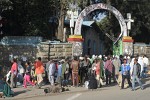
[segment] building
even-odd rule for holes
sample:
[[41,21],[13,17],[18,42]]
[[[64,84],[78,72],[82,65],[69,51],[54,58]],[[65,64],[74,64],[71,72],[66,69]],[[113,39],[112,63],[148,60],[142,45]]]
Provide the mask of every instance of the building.
[[[84,19],[83,24],[82,22],[82,27],[81,31],[83,40],[84,38],[83,45],[83,53],[82,51],[83,56],[86,55],[98,55],[102,54],[100,55],[104,54],[104,35],[103,33],[99,28],[95,21],[92,21],[94,20],[90,17],[92,16],[86,16]],[[72,34],[72,30],[74,30],[74,26],[77,19],[80,11],[76,11],[76,9],[74,12],[70,11],[67,12],[68,15],[66,16],[65,25],[68,31],[65,34],[69,35],[66,37],[68,38],[70,34],[71,36]]]

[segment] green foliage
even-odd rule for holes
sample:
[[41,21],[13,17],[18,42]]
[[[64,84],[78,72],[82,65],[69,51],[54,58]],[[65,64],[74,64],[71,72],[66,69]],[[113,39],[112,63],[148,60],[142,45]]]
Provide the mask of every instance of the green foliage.
[[[150,4],[149,0],[106,0],[108,4],[109,2],[110,4],[110,5],[115,7],[118,11],[120,11],[124,18],[126,19],[127,13],[131,13],[132,17],[133,20],[134,18],[134,23],[132,23],[131,28],[130,34],[129,35],[133,37],[136,43],[137,42],[142,42],[149,43],[150,41],[149,39],[150,35],[150,12],[149,14],[150,8]],[[120,32],[120,26],[118,21],[113,14],[109,15],[105,12],[106,15],[110,17],[108,19],[108,17],[103,20],[99,23],[98,24],[101,29],[105,31],[103,32],[107,32],[112,35],[113,33],[116,38]]]
[[0,0],[0,13],[1,15],[3,11],[7,10],[12,9],[12,2],[9,0]]
[[53,0],[11,0],[9,1],[13,4],[12,5],[13,10],[7,10],[3,12],[4,17],[6,17],[8,21],[7,26],[6,24],[5,30],[10,29],[9,31],[6,31],[5,35],[24,35],[37,36],[50,37],[50,33],[49,20],[52,15],[53,17]]
[[[132,14],[132,18],[136,22],[132,23],[132,28],[130,32],[130,36],[132,36],[135,40],[140,42],[142,41],[147,43],[149,42],[150,32],[150,12],[149,14],[150,8],[150,4],[149,0],[0,0],[0,6],[1,4],[0,10],[0,14],[1,16],[7,18],[7,22],[4,26],[3,24],[4,30],[4,35],[27,35],[42,36],[46,38],[51,38],[54,33],[52,30],[54,27],[55,26],[50,23],[49,24],[49,19],[54,16],[59,19],[59,23],[61,22],[63,23],[63,20],[67,10],[70,9],[69,6],[70,3],[77,3],[78,7],[80,7],[82,11],[85,7],[91,5],[89,4],[101,3],[99,2],[105,3],[109,3],[121,12],[125,19],[127,13],[131,13]],[[109,16],[107,17],[99,23],[98,24],[103,31],[108,33],[110,34],[114,33],[114,35],[116,38],[120,31],[120,26],[118,21],[112,13],[110,17],[108,12],[101,10],[97,10],[88,15],[92,16],[91,18],[95,17],[96,16],[100,13],[104,13]],[[63,25],[64,24],[60,24],[58,28],[59,31],[61,28],[60,34],[62,34]],[[56,24],[55,28],[57,28]]]
[[[150,35],[150,12],[149,14],[150,8],[150,4],[149,0],[111,0],[111,5],[118,9],[124,17],[126,20],[127,13],[131,13],[132,17],[133,20],[134,18],[134,23],[132,23],[131,31],[130,32],[130,36],[132,36],[135,40],[135,42],[142,42],[149,43],[150,41],[149,39]],[[120,28],[117,20],[114,20],[114,17],[112,17],[113,22],[113,26],[116,26],[116,28],[112,27],[114,28],[112,29],[114,33],[117,33],[118,31],[114,29],[119,28]]]
[[110,21],[107,15],[105,18],[104,18],[99,22],[97,22],[97,24],[102,31],[102,32],[107,33],[108,33],[108,31],[110,28]]

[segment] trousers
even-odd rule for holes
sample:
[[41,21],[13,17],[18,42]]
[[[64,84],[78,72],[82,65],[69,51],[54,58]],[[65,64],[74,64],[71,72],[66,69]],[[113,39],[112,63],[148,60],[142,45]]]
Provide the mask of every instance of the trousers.
[[130,79],[130,75],[122,75],[122,83],[121,87],[123,90],[124,86],[124,82],[126,78],[127,79],[129,86],[129,87],[133,87],[132,86]]
[[49,77],[49,81],[51,85],[54,85],[54,76],[50,75]]
[[23,81],[24,84],[24,88],[27,88],[27,83],[28,83],[33,86],[34,85],[31,81],[30,79],[30,75],[26,75],[25,73],[24,79],[24,83]]
[[135,79],[137,81],[141,88],[142,88],[142,84],[137,75],[133,75],[132,78],[132,89],[135,89]]
[[37,83],[40,84],[43,80],[42,74],[37,74]]
[[104,85],[103,81],[100,77],[100,75],[96,75],[96,78],[98,87],[101,87],[101,85]]
[[11,77],[10,81],[11,81],[10,87],[12,88],[16,87],[17,81],[17,75],[16,75],[12,73],[11,72]]

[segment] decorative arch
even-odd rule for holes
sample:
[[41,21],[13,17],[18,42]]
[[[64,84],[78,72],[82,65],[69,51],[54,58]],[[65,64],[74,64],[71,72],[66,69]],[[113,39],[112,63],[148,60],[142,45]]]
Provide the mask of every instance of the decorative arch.
[[113,6],[102,3],[98,3],[100,4],[94,4],[87,7],[80,13],[75,25],[74,35],[81,35],[81,28],[84,17],[86,16],[91,12],[98,9],[102,9],[107,10],[113,13],[119,22],[121,28],[121,32],[119,36],[118,37],[114,42],[115,43],[120,39],[122,35],[125,36],[127,36],[127,27],[125,21],[125,20],[120,12],[114,7]]

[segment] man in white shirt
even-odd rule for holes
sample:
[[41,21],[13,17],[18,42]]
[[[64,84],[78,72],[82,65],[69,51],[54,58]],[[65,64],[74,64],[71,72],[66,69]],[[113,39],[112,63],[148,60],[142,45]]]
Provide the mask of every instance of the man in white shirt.
[[49,70],[49,81],[52,86],[54,85],[54,79],[56,67],[54,61],[52,60],[50,61]]
[[149,65],[149,60],[146,56],[145,54],[143,57],[144,68],[143,71],[144,77],[146,77],[147,69],[147,68]]
[[141,72],[140,77],[143,78],[143,74],[144,66],[143,57],[139,56],[138,58],[138,62],[141,66]]

